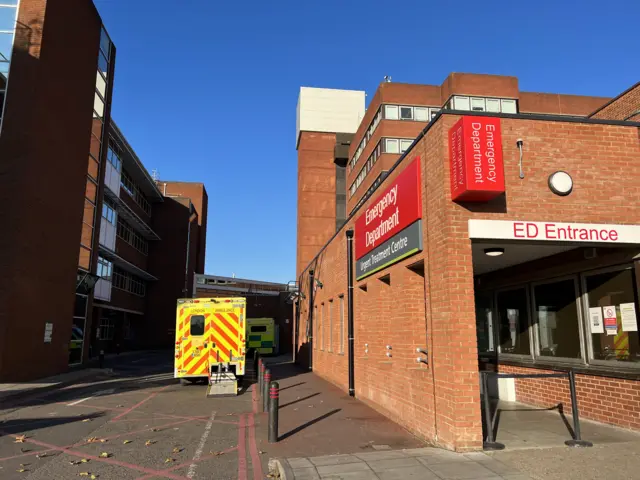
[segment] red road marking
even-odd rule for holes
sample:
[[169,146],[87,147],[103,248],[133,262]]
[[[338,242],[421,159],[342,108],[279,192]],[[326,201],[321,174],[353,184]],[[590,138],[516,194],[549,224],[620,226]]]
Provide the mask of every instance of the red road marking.
[[3,461],[22,457],[27,456],[31,456],[49,452],[58,451],[57,449],[47,449],[45,450],[35,451],[31,451],[27,453],[16,455],[9,457],[0,458],[0,462]]
[[139,407],[156,396],[162,391],[169,387],[169,385],[166,386],[156,392],[153,393],[141,401],[137,404],[124,411],[124,412],[117,416],[113,419],[110,421],[116,421],[120,418],[126,415]]
[[[180,421],[153,427],[148,427],[143,429],[125,432],[125,433],[114,435],[107,437],[102,437],[106,440],[111,440],[119,438],[125,436],[129,436],[143,432],[148,431],[155,429],[159,430],[167,427],[187,423],[193,420],[182,420]],[[68,447],[72,447],[83,446],[91,443],[89,442],[83,441],[71,445]]]
[[256,442],[255,423],[255,417],[251,414],[247,414],[249,422],[249,438],[250,450],[253,468],[253,472],[254,480],[262,480],[264,477],[260,457],[258,451]]
[[[72,450],[66,447],[61,447],[32,439],[26,439],[25,442],[58,451],[61,451],[67,454],[83,458],[87,458],[98,462],[105,463],[143,472],[151,475],[174,479],[175,480],[183,480],[187,477],[174,475],[160,470],[156,470],[132,464],[111,459],[103,458],[83,452]],[[8,432],[0,431],[4,435],[8,435]]]
[[243,414],[240,418],[240,423],[238,429],[238,480],[247,480],[247,467],[246,456],[245,433],[245,417]]
[[[222,451],[217,455],[209,455],[196,460],[191,460],[172,467],[168,469],[162,470],[165,472],[170,472],[190,465],[194,463],[198,463],[204,461],[212,459],[224,454],[231,453],[239,448],[235,446]],[[149,479],[154,477],[154,475],[146,475],[138,478],[135,480],[144,480]]]

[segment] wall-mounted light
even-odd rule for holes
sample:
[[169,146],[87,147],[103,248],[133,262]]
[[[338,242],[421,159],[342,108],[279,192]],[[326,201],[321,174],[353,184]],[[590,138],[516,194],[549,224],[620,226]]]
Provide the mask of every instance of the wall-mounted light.
[[571,176],[567,173],[563,171],[557,171],[549,176],[548,180],[548,184],[551,191],[557,195],[561,196],[565,196],[570,194],[572,190],[573,186],[573,181]]
[[315,280],[316,286],[317,287],[322,289],[323,287],[323,283],[316,278]]
[[497,247],[495,248],[486,248],[484,249],[484,253],[488,256],[495,257],[500,256],[504,254],[504,248]]

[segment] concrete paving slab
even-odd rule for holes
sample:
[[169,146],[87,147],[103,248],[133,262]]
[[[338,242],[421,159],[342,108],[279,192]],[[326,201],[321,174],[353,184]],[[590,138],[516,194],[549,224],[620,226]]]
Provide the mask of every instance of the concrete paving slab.
[[325,475],[321,476],[321,480],[379,480],[379,477],[374,473],[370,471],[364,471],[362,472],[350,472],[341,474],[331,475]]
[[462,463],[471,462],[471,460],[463,454],[434,448],[429,450],[422,455],[417,457],[422,464],[427,465],[432,465],[448,463]]
[[360,459],[353,455],[341,454],[343,455],[332,455],[322,456],[310,458],[310,462],[314,465],[317,466],[334,465],[359,463]]
[[439,480],[439,477],[425,467],[421,465],[420,466],[396,468],[396,469],[379,472],[377,474],[380,480],[403,480],[407,479],[424,480]]
[[289,458],[287,460],[292,469],[305,468],[315,468],[313,464],[306,458]]
[[316,469],[321,477],[327,475],[331,475],[347,473],[356,472],[370,472],[372,471],[369,467],[366,462],[358,462],[356,463],[351,463],[317,466]]
[[470,462],[465,462],[434,464],[428,465],[428,468],[439,477],[444,480],[465,480],[488,479],[500,479],[495,473],[476,462],[468,461]]
[[402,451],[397,450],[395,451],[386,451],[374,452],[356,453],[355,456],[362,460],[367,461],[372,461],[392,459],[403,458],[408,458]]
[[[314,466],[310,468],[297,468],[293,470],[295,480],[320,480],[320,476]],[[285,479],[288,480],[290,479]]]
[[409,457],[405,458],[386,459],[378,460],[370,460],[367,462],[370,468],[375,472],[379,472],[392,469],[404,467],[417,467],[421,465],[419,461],[414,457]]

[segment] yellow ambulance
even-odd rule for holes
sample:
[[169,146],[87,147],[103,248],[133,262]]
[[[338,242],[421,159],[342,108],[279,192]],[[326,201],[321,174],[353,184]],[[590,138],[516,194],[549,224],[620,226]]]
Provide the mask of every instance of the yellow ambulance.
[[237,384],[245,372],[245,330],[246,298],[198,298],[196,299],[181,299],[177,300],[174,377],[184,382],[194,382],[200,379],[208,379],[210,387],[209,395],[237,394]]

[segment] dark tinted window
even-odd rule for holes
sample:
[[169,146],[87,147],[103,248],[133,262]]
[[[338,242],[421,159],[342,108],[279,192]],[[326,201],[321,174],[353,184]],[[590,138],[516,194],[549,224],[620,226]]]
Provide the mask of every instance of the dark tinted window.
[[192,315],[190,321],[191,322],[190,329],[190,334],[193,336],[201,336],[204,334],[205,322],[205,317],[202,315]]
[[254,333],[266,332],[267,330],[266,326],[252,326],[251,328],[251,332]]

